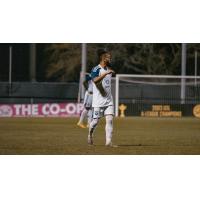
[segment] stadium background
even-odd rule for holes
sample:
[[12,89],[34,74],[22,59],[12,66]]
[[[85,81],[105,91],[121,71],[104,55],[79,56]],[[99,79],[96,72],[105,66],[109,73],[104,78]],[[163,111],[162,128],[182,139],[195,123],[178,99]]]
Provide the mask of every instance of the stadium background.
[[[21,104],[48,103],[62,103],[71,102],[76,103],[79,98],[80,90],[80,74],[81,68],[82,44],[13,44],[0,44],[0,104],[6,104],[17,103]],[[113,67],[117,74],[124,74],[157,75],[182,75],[182,62],[181,58],[182,54],[182,44],[151,44],[117,44],[111,43],[109,44],[87,44],[86,57],[86,72],[90,72],[91,68],[97,64],[98,60],[97,52],[101,47],[110,50],[113,55]],[[121,81],[119,87],[120,94],[119,97],[119,103],[127,104],[126,115],[131,116],[140,116],[142,111],[150,111],[153,104],[164,105],[170,105],[173,110],[181,110],[184,116],[192,116],[194,106],[200,103],[199,83],[197,86],[188,88],[184,104],[180,104],[180,88],[176,86],[161,87],[157,86],[141,85],[133,84]],[[200,44],[187,44],[186,64],[185,75],[190,76],[199,75],[198,65],[199,57],[198,52],[200,48]],[[113,80],[113,95],[115,98],[115,80]],[[10,62],[12,63],[11,69],[9,69]],[[9,81],[9,74],[12,80]]]
[[[180,94],[170,86],[167,90],[157,87],[141,86],[133,85],[132,83],[122,82],[119,87],[120,95],[119,101],[127,106],[125,114],[130,117],[120,118],[116,118],[114,122],[114,140],[119,146],[119,148],[113,149],[106,149],[104,145],[104,121],[101,122],[96,133],[95,145],[92,149],[86,145],[87,129],[81,129],[76,126],[80,109],[79,105],[76,107],[78,99],[80,83],[79,81],[82,62],[81,57],[82,44],[0,44],[0,96],[1,112],[3,116],[0,120],[0,154],[200,154],[200,138],[199,133],[200,127],[199,118],[194,117],[193,112],[194,107],[200,103],[199,94],[199,85],[195,86],[195,90],[190,88],[186,96],[185,103],[181,105],[180,98]],[[91,68],[97,64],[97,52],[99,48],[105,48],[110,50],[113,54],[113,67],[117,74],[164,75],[181,75],[182,59],[182,44],[87,44],[87,58],[86,71],[89,72]],[[185,75],[199,75],[199,69],[198,65],[199,57],[198,53],[200,44],[187,44],[186,64]],[[164,118],[148,116],[149,117],[141,117],[141,111],[151,112],[153,106],[170,106],[171,111],[181,111],[185,117],[164,117]],[[14,118],[4,117],[9,114],[10,105],[20,105],[23,107],[15,107],[21,113],[19,118]],[[67,118],[61,118],[56,109],[67,109],[68,106],[73,109],[78,109],[72,114],[67,113]],[[29,117],[35,115],[32,113],[43,109],[47,114],[40,118]],[[10,50],[12,50],[12,79],[10,79],[9,67],[10,65]],[[174,95],[172,99],[161,98],[167,96],[169,91],[173,91]],[[49,115],[49,110],[56,115]],[[115,79],[113,79],[113,89],[115,86]],[[45,108],[40,108],[41,105],[45,105]],[[115,96],[115,90],[113,90],[113,96]],[[34,107],[35,103],[39,107]],[[43,118],[48,116],[52,118]]]

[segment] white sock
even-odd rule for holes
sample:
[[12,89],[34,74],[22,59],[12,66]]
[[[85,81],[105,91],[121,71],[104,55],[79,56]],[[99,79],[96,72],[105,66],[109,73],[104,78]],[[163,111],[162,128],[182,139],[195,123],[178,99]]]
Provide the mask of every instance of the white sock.
[[92,121],[92,111],[91,108],[88,112],[88,124],[89,126]]
[[90,136],[94,134],[93,133],[98,123],[99,119],[97,118],[98,119],[93,119],[90,124],[89,129],[89,134]]
[[84,108],[82,112],[78,123],[83,123],[85,117],[87,116],[88,110],[87,110]]
[[112,139],[113,125],[113,116],[111,115],[107,115],[106,118],[106,124],[105,128],[106,134],[106,144],[110,144]]

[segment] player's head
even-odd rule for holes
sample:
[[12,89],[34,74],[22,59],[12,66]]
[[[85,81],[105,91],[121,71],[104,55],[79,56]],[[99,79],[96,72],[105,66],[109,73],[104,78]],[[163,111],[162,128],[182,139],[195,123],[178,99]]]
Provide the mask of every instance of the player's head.
[[99,53],[99,59],[100,63],[104,63],[106,66],[110,65],[111,61],[111,53],[110,52],[105,50],[100,50],[102,51],[99,51],[98,55]]

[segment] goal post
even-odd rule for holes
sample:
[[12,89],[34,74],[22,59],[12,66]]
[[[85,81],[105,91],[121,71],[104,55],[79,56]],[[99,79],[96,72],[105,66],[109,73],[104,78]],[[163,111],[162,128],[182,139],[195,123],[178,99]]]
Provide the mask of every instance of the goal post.
[[119,105],[124,102],[128,102],[134,104],[138,103],[143,104],[141,103],[152,104],[163,104],[168,103],[180,105],[200,103],[200,76],[183,76],[161,75],[140,75],[120,74],[116,74],[115,93],[115,116],[118,117],[119,115]]

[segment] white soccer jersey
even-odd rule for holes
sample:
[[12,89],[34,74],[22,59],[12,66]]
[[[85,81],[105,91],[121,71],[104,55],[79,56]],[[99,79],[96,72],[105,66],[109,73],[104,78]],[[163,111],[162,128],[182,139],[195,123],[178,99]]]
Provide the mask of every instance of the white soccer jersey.
[[85,93],[84,102],[83,101],[85,108],[91,108],[92,106],[93,92],[93,82],[90,76],[88,76],[87,75],[86,80],[88,84],[88,88]]
[[85,93],[84,100],[83,105],[84,103],[84,107],[90,109],[88,108],[92,108],[92,103],[93,95],[91,94],[87,91]]
[[90,80],[88,82],[88,90],[86,90],[90,93],[94,92],[93,91],[93,86],[92,82],[94,81]]
[[[113,99],[111,91],[111,82],[112,74],[108,74],[103,78],[102,83],[103,89],[105,90],[106,94],[106,96],[102,96],[99,90],[94,82],[93,83],[93,100],[92,107],[101,107],[112,106],[113,104]],[[91,75],[92,79],[101,75],[105,73],[108,69],[106,67],[104,68],[99,65],[92,69]]]

